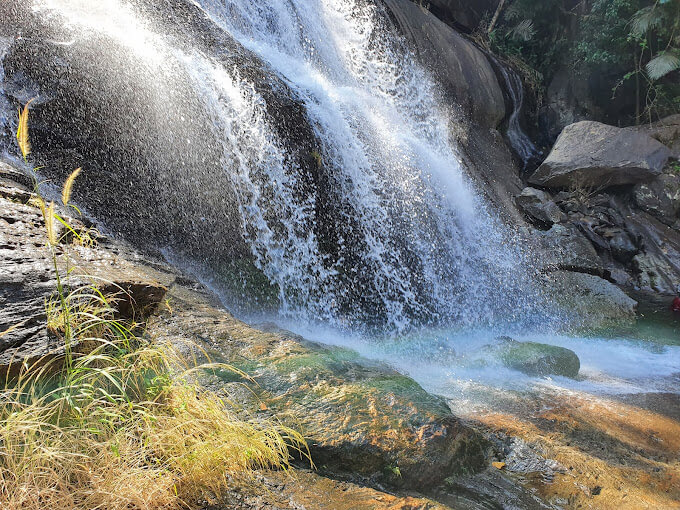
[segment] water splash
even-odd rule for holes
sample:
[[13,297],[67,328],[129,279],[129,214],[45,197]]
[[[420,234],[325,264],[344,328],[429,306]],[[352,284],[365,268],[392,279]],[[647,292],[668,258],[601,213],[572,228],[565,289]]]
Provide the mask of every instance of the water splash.
[[[203,48],[178,43],[122,0],[105,0],[94,7],[84,0],[42,0],[36,5],[68,15],[69,22],[108,35],[149,66],[148,83],[135,84],[150,89],[165,122],[180,140],[192,136],[181,132],[184,119],[168,119],[174,107],[167,98],[177,85],[168,77],[176,67],[203,103],[215,139],[220,142],[222,172],[236,199],[240,216],[241,236],[249,246],[256,265],[279,290],[280,313],[286,317],[350,328],[368,324],[396,333],[422,325],[445,324],[467,327],[545,324],[547,314],[541,296],[532,281],[531,267],[511,232],[501,225],[470,182],[458,153],[452,109],[444,103],[437,84],[419,64],[379,1],[365,0],[200,0],[195,2],[229,38],[263,62],[267,72],[282,77],[294,101],[301,102],[319,145],[315,189],[303,186],[308,171],[287,157],[288,146],[269,111],[266,98],[235,62],[226,62]],[[202,179],[202,175],[171,167],[158,183],[169,200],[176,194],[173,186]],[[215,182],[201,182],[197,185],[210,188]],[[213,238],[203,242],[220,243],[223,239]],[[322,193],[333,198],[321,203]]]
[[[362,318],[356,309],[341,303],[343,291],[359,282],[346,277],[348,260],[360,259],[371,280],[365,289],[386,316],[386,325],[399,331],[409,328],[415,316],[425,322],[444,321],[471,324],[513,321],[537,312],[536,293],[523,266],[522,255],[492,216],[467,179],[451,133],[451,115],[443,105],[437,86],[416,61],[379,3],[361,0],[329,1],[320,0],[226,1],[205,0],[200,3],[221,26],[286,78],[303,102],[323,148],[323,164],[332,169],[333,184],[353,214],[353,233],[363,244],[339,246],[340,260],[328,270],[316,270],[314,278],[308,278],[310,267],[322,268],[317,248],[301,237],[286,240],[286,245],[308,244],[298,271],[271,275],[281,288],[307,289],[310,283],[331,298],[307,300],[302,308],[292,303],[285,307],[287,312],[350,323]],[[264,252],[282,250],[280,244],[261,244],[256,240],[253,249]],[[350,221],[339,212],[339,221]],[[350,264],[349,271],[361,271]]]
[[513,110],[509,118],[506,133],[507,138],[513,150],[522,162],[523,168],[526,172],[528,166],[532,159],[539,157],[541,153],[531,140],[520,124],[520,120],[524,109],[524,87],[522,79],[516,71],[509,66],[500,61],[489,53],[487,55],[495,64],[502,76],[505,83],[505,87],[511,99]]

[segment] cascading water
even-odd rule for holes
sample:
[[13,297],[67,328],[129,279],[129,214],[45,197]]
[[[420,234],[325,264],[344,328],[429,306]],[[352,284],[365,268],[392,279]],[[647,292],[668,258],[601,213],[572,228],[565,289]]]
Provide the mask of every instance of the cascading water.
[[[95,9],[79,0],[44,0],[36,5],[61,12],[71,21],[110,35],[156,68],[170,57],[187,74],[211,121],[214,137],[222,146],[221,165],[233,188],[241,217],[241,230],[257,266],[279,290],[280,312],[283,316],[353,328],[368,324],[387,331],[404,331],[419,325],[489,326],[541,322],[546,318],[523,253],[474,190],[457,153],[450,115],[432,78],[419,66],[379,1],[367,0],[199,0],[192,5],[205,11],[215,25],[281,77],[304,109],[320,148],[309,150],[316,162],[316,190],[304,186],[305,170],[287,156],[288,147],[268,112],[266,97],[241,71],[200,48],[187,47],[136,20],[126,3],[104,1]],[[160,72],[153,94],[173,86],[165,81],[169,73]],[[196,180],[195,175],[181,175],[182,180]],[[172,196],[172,188],[161,191]]]
[[490,56],[503,78],[506,90],[510,97],[513,109],[508,121],[506,133],[507,138],[512,148],[522,162],[525,172],[532,158],[540,157],[540,152],[531,140],[520,124],[520,120],[524,106],[524,87],[522,79],[516,71],[509,66],[501,62],[491,55]]
[[[160,170],[147,168],[148,158],[132,159],[136,174],[150,173],[158,218],[163,217],[178,240],[165,251],[170,257],[195,229],[204,234],[191,239],[212,247],[241,241],[255,264],[278,290],[280,319],[298,331],[321,324],[331,326],[333,334],[309,330],[312,337],[351,345],[364,354],[390,360],[439,392],[453,394],[460,379],[486,385],[496,377],[516,381],[518,374],[485,358],[485,348],[498,334],[573,347],[589,365],[581,368],[595,382],[614,377],[623,380],[634,358],[647,360],[639,378],[664,355],[627,343],[550,336],[552,320],[565,321],[564,314],[548,312],[527,254],[473,186],[459,157],[451,108],[441,97],[437,84],[419,64],[379,0],[168,0],[158,4],[145,0],[103,0],[94,6],[89,0],[36,0],[35,8],[47,18],[55,12],[75,27],[60,44],[86,47],[101,34],[116,41],[109,68],[87,61],[86,71],[114,84],[103,92],[133,91],[122,98],[141,103],[145,113],[125,124],[114,111],[108,112],[115,136],[126,140],[132,129]],[[394,335],[396,342],[365,342],[365,326]],[[239,240],[225,239],[219,227],[233,216]],[[435,356],[442,345],[448,357],[451,347],[460,358],[438,361]],[[678,372],[678,363],[665,364],[663,378]],[[607,355],[603,362],[590,353],[592,344]],[[80,48],[69,55],[76,59],[89,54]],[[346,330],[360,331],[357,343]],[[519,126],[517,107],[510,119]],[[174,214],[162,216],[169,203]],[[157,222],[156,216],[134,220]],[[194,194],[199,205],[188,205]],[[337,328],[345,330],[338,341]]]
[[[470,186],[456,152],[448,113],[440,104],[437,87],[417,63],[390,23],[380,3],[351,0],[341,2],[300,0],[290,1],[221,2],[209,0],[200,2],[218,24],[282,75],[303,101],[322,148],[319,161],[333,177],[334,191],[353,213],[351,239],[341,239],[332,260],[319,252],[319,239],[313,236],[313,202],[296,203],[289,190],[290,169],[281,169],[280,157],[264,165],[268,182],[278,186],[274,203],[253,198],[263,195],[246,173],[239,173],[242,201],[242,215],[258,226],[254,235],[245,227],[261,268],[280,288],[284,311],[348,324],[367,318],[343,297],[349,286],[357,285],[373,302],[375,314],[385,314],[388,328],[405,329],[413,319],[480,325],[516,318],[505,312],[524,308],[528,316],[536,312],[535,296],[519,254]],[[220,81],[211,80],[206,95],[211,98],[220,87]],[[266,216],[282,222],[276,230],[266,223]],[[349,223],[344,211],[338,211],[337,221]],[[234,118],[219,113],[216,120]],[[270,147],[262,144],[265,155]]]

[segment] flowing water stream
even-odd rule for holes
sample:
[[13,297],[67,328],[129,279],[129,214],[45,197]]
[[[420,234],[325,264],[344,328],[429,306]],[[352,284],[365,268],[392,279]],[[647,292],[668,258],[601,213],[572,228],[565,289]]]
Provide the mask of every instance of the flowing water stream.
[[[378,0],[198,0],[194,3],[224,32],[264,63],[269,72],[281,78],[297,101],[302,103],[320,149],[311,154],[329,178],[338,209],[329,215],[339,231],[331,254],[318,227],[318,195],[301,193],[304,172],[288,160],[286,142],[272,123],[262,91],[236,66],[228,66],[211,54],[166,38],[153,24],[147,24],[122,0],[99,0],[95,9],[90,0],[43,0],[35,3],[38,10],[59,11],[86,39],[89,33],[107,33],[154,68],[181,69],[204,107],[220,149],[222,169],[236,196],[242,234],[258,267],[278,289],[280,306],[277,320],[293,329],[330,342],[350,345],[366,355],[390,361],[432,390],[452,396],[490,386],[511,387],[549,384],[586,391],[678,391],[680,347],[631,338],[576,338],[557,334],[558,326],[571,318],[568,311],[551,309],[549,297],[536,285],[530,255],[519,246],[514,232],[500,222],[475,188],[461,160],[454,132],[455,112],[443,103],[436,83],[419,64]],[[582,380],[531,378],[505,368],[479,354],[481,348],[501,334],[563,346],[575,350],[582,362]],[[149,74],[150,84],[137,84],[160,93],[173,86],[169,71]],[[368,333],[361,325],[371,322],[370,312],[380,316],[380,334]],[[456,360],[441,355],[442,348],[456,353]],[[204,242],[221,243],[219,237]],[[171,107],[163,115],[173,116]]]

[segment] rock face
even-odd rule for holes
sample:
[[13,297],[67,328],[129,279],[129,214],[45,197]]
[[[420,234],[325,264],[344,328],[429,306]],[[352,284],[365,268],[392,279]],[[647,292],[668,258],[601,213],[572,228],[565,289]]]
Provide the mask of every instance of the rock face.
[[496,0],[479,0],[473,3],[462,0],[426,0],[421,2],[414,2],[420,5],[424,6],[438,18],[448,24],[461,29],[466,32],[470,32],[474,31],[487,13],[493,12],[496,7]]
[[580,368],[580,361],[577,355],[572,351],[563,347],[533,342],[520,342],[507,338],[497,349],[496,353],[504,364],[509,367],[532,376],[556,375],[574,378],[578,375]]
[[[42,216],[37,206],[28,203],[33,195],[29,188],[15,182],[27,177],[0,162],[0,375],[12,374],[25,362],[30,364],[40,360],[46,361],[62,352],[63,344],[47,332],[45,304],[55,293],[56,283],[52,257],[47,247]],[[122,250],[101,246],[96,249],[61,244],[55,249],[64,282],[70,289],[93,284],[104,294],[121,296],[121,291],[127,292],[117,304],[119,315],[125,317],[138,317],[153,310],[164,298],[167,286],[174,278],[165,273],[149,267],[136,267],[119,258]],[[66,263],[62,257],[68,249],[70,275],[66,278]],[[78,221],[65,216],[72,225],[78,225]]]
[[604,189],[615,186],[636,184],[649,181],[660,174],[670,154],[670,150],[664,145],[648,136],[596,122],[582,121],[565,127],[547,158],[530,178],[529,182],[535,185],[552,188],[563,188],[576,187]]
[[671,157],[680,161],[680,114],[675,114],[667,117],[652,124],[648,124],[644,123],[639,126],[632,126],[625,129],[632,131],[645,134],[653,138],[668,147],[671,151]]
[[460,106],[474,123],[486,127],[496,127],[505,115],[505,106],[502,91],[491,66],[485,55],[475,46],[433,15],[409,0],[385,0],[385,3],[397,21],[404,35],[412,42],[418,53],[419,60],[429,69],[442,85],[450,102]]
[[648,183],[640,184],[635,187],[633,192],[635,203],[641,210],[654,216],[662,222],[670,226],[674,226],[677,222],[679,218],[680,208],[680,175],[674,174],[664,174]]
[[541,261],[542,267],[548,270],[557,269],[587,273],[602,276],[604,272],[603,262],[590,241],[573,225],[555,225],[548,231],[537,233],[541,249],[545,254]]
[[637,302],[631,298],[618,287],[612,283],[600,277],[584,273],[561,271],[557,271],[546,275],[554,292],[553,296],[554,300],[571,313],[575,329],[597,330],[631,324],[635,321]]
[[[2,62],[0,90],[11,103],[10,113],[34,96],[30,120],[35,167],[41,165],[43,178],[61,182],[74,167],[84,167],[73,199],[107,229],[126,238],[138,248],[155,254],[159,248],[173,253],[176,257],[197,260],[225,268],[233,261],[237,271],[252,261],[252,253],[243,238],[241,219],[233,181],[223,166],[224,150],[208,118],[203,98],[193,86],[190,74],[170,49],[159,50],[167,65],[155,65],[114,37],[61,21],[58,14],[35,13],[20,2],[10,1],[0,17],[0,37],[11,41]],[[140,11],[153,10],[153,19],[166,38],[179,48],[191,47],[255,84],[271,122],[286,143],[286,166],[300,170],[296,182],[300,196],[316,195],[319,215],[339,209],[339,205],[324,204],[328,185],[311,153],[320,150],[303,106],[283,80],[251,53],[227,35],[192,2],[181,0],[158,3],[141,0],[133,2]],[[331,242],[333,237],[326,231],[318,234]],[[8,121],[5,140],[13,138]],[[316,225],[329,224],[319,217]],[[204,242],[211,237],[221,242]],[[244,295],[243,288],[233,294]]]
[[554,224],[566,220],[566,216],[546,192],[529,187],[522,189],[522,193],[515,198],[515,202],[520,211],[526,216],[529,221],[540,228],[549,228]]

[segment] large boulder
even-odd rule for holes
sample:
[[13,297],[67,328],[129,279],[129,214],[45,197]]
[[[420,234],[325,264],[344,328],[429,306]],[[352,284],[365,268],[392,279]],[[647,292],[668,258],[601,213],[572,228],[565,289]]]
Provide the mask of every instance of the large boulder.
[[503,338],[502,343],[494,348],[494,352],[503,364],[515,370],[534,376],[556,375],[574,378],[578,375],[580,368],[580,361],[577,355],[569,349],[558,346],[534,342],[519,342],[509,338]]
[[613,186],[630,185],[649,181],[660,174],[670,154],[670,149],[647,135],[591,121],[582,121],[565,127],[547,158],[529,179],[530,184],[552,188],[564,188],[575,187],[604,189]]
[[584,273],[565,271],[555,271],[545,275],[546,281],[555,302],[570,314],[571,328],[577,331],[606,329],[613,327],[629,326],[634,323],[636,316],[637,302],[612,283],[598,276]]

